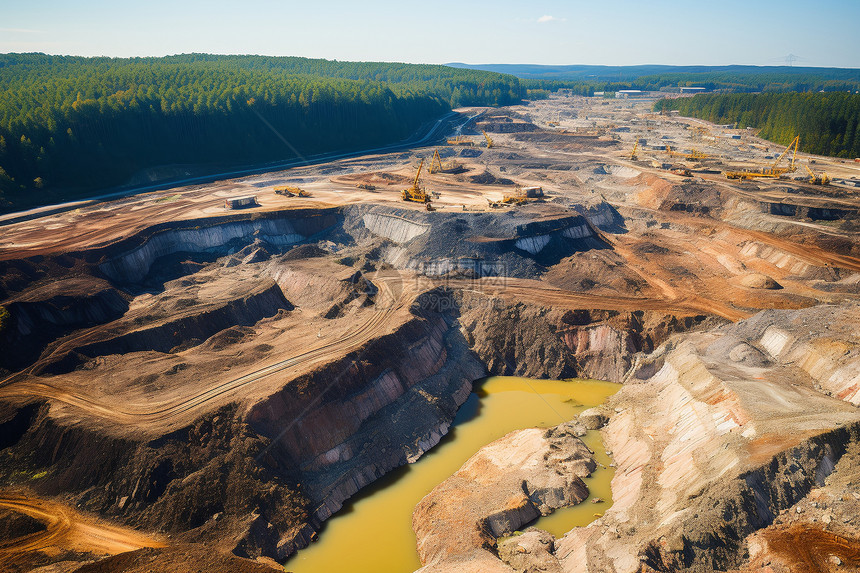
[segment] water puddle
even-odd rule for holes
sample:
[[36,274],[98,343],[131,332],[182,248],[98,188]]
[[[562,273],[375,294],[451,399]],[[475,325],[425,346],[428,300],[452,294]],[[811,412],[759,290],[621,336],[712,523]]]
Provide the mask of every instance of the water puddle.
[[[285,569],[297,573],[320,573],[332,571],[348,571],[352,573],[411,572],[421,567],[416,552],[416,542],[410,523],[415,505],[437,485],[449,477],[480,448],[514,430],[532,427],[550,427],[569,420],[584,409],[601,404],[621,386],[607,382],[579,380],[563,381],[534,380],[514,377],[491,377],[476,386],[476,390],[462,407],[449,434],[440,443],[417,462],[394,471],[364,490],[325,524],[318,541],[300,552],[287,562]],[[603,465],[586,481],[593,496],[607,501],[593,505],[588,499],[578,506],[561,510],[538,520],[535,525],[559,536],[573,527],[587,524],[611,505],[610,482],[613,473],[603,449],[599,433],[590,431],[584,440],[595,453],[597,461]]]

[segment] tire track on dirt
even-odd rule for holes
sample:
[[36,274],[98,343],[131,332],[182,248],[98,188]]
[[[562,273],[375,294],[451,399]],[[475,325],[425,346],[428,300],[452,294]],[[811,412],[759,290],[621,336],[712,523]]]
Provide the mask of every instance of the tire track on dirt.
[[164,547],[166,544],[156,538],[129,528],[108,524],[98,519],[84,515],[69,506],[45,499],[37,498],[21,491],[0,491],[0,508],[31,517],[46,525],[46,530],[11,539],[0,540],[0,565],[10,563],[28,553],[58,548],[92,553],[113,555],[146,547]]

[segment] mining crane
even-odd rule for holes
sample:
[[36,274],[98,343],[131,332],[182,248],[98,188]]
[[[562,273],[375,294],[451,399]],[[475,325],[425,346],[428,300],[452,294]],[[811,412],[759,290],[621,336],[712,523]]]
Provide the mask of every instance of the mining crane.
[[665,150],[669,156],[678,156],[682,157],[686,160],[691,161],[696,161],[712,157],[707,154],[696,149],[692,149],[689,153],[683,153],[672,150],[670,146],[666,145]]
[[402,200],[407,201],[429,204],[431,200],[430,194],[424,189],[419,186],[419,179],[424,161],[423,157],[420,161],[416,175],[414,180],[412,186],[402,191],[401,196]]
[[437,172],[442,172],[444,171],[438,149],[436,149],[430,163],[428,167],[428,173],[432,175],[434,170],[434,167],[438,165]]
[[[796,136],[792,142],[779,156],[770,167],[755,171],[744,170],[742,171],[729,171],[725,173],[727,179],[734,179],[745,180],[757,178],[769,178],[776,179],[789,172],[793,172],[797,169],[795,165],[797,152],[799,144],[799,136]],[[794,150],[788,167],[777,167],[782,160],[793,147]]]
[[831,180],[827,173],[823,172],[819,175],[814,172],[807,166],[805,167],[810,176],[810,182],[814,185],[829,185]]
[[436,149],[428,167],[428,173],[432,175],[434,172],[449,173],[459,173],[465,170],[462,165],[462,164],[454,160],[450,160],[444,164],[442,161],[438,149]]
[[634,161],[638,160],[637,152],[639,143],[637,139],[634,145],[634,147],[631,154],[630,159]]
[[468,138],[464,137],[460,135],[456,135],[454,138],[450,138],[446,140],[448,145],[461,146],[474,146],[474,142]]
[[488,149],[494,147],[494,143],[493,141],[487,133],[486,131],[482,131],[483,135],[484,136],[486,141],[486,145]]

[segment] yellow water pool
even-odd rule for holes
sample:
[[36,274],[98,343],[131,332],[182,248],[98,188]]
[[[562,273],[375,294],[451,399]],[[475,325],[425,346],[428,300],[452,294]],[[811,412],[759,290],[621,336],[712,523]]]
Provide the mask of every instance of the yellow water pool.
[[[571,419],[582,410],[602,403],[620,388],[618,384],[586,380],[553,381],[508,377],[490,377],[476,385],[476,390],[462,407],[448,435],[434,448],[415,463],[396,470],[360,493],[340,511],[326,522],[317,542],[301,551],[287,562],[285,569],[297,573],[409,573],[421,567],[415,548],[416,542],[411,526],[411,515],[417,502],[453,473],[480,448],[514,430],[532,427],[550,427]],[[536,525],[558,536],[576,526],[586,525],[611,505],[610,482],[613,472],[603,449],[599,432],[588,432],[584,440],[596,454],[596,459],[602,466],[587,481],[592,497],[601,497],[605,502],[593,504],[588,499],[577,507],[563,509],[539,520]]]

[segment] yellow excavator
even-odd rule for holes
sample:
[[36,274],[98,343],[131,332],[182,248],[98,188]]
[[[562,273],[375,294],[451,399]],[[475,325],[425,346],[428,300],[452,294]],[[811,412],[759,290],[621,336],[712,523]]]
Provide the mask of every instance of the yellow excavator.
[[412,185],[408,188],[402,191],[401,196],[402,200],[427,204],[429,211],[429,206],[431,199],[430,194],[424,189],[419,186],[419,179],[423,165],[425,159],[421,158],[416,175]]
[[634,161],[638,160],[637,149],[638,151],[638,144],[639,144],[638,140],[634,143],[634,147],[630,156],[630,159]]
[[810,176],[810,182],[814,185],[829,185],[831,180],[827,173],[823,172],[819,175],[814,172],[807,166],[805,167]]
[[486,142],[486,146],[488,149],[494,147],[494,142],[487,133],[486,131],[482,131],[483,135],[485,138]]
[[[727,179],[747,180],[757,178],[768,178],[777,179],[786,173],[793,172],[797,169],[795,164],[799,143],[799,136],[796,136],[792,142],[780,155],[769,168],[763,168],[758,171],[751,171],[747,170],[739,171],[729,171],[725,173]],[[793,147],[794,150],[788,167],[777,167],[781,161]]]
[[432,175],[434,172],[441,173],[457,173],[463,170],[462,165],[459,163],[453,160],[443,163],[440,155],[438,149],[436,149],[428,167],[428,173]]

